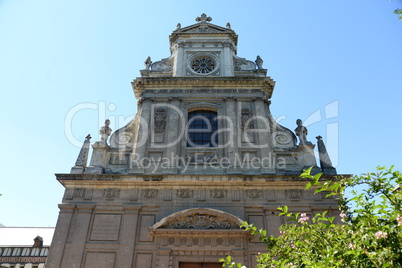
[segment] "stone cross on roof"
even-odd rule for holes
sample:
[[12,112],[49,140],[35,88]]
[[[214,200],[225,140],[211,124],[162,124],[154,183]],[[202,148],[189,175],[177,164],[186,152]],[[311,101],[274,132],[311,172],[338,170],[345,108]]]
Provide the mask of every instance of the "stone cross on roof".
[[198,22],[199,22],[203,23],[212,21],[212,18],[210,17],[206,17],[208,16],[204,13],[202,13],[201,16],[196,18],[195,20]]

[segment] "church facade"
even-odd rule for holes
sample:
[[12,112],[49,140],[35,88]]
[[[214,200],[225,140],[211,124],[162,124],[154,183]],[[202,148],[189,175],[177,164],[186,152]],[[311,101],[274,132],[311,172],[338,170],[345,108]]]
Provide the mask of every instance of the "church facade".
[[298,177],[304,168],[313,167],[313,172],[324,172],[324,178],[333,177],[337,172],[332,166],[322,140],[318,138],[321,167],[317,166],[313,145],[307,138],[307,130],[299,120],[295,133],[277,123],[271,115],[270,105],[275,83],[269,76],[259,55],[254,62],[237,56],[237,36],[228,22],[225,28],[210,23],[211,18],[202,13],[194,25],[183,27],[179,24],[170,36],[170,57],[154,62],[148,57],[140,76],[131,83],[138,102],[138,110],[134,119],[127,125],[112,133],[107,119],[100,131],[101,140],[92,144],[93,151],[88,167],[87,162],[91,136],[87,136],[75,165],[69,174],[56,174],[58,180],[66,188],[46,267],[93,267],[182,268],[221,267],[218,260],[232,254],[234,260],[253,268],[255,264],[255,256],[266,249],[265,245],[239,227],[244,220],[266,229],[269,235],[279,235],[278,227],[286,221],[278,215],[277,207],[287,205],[290,211],[306,213],[310,215],[328,210],[334,216],[339,214],[336,200],[325,197],[325,193],[314,194],[314,190],[304,190],[306,182]]

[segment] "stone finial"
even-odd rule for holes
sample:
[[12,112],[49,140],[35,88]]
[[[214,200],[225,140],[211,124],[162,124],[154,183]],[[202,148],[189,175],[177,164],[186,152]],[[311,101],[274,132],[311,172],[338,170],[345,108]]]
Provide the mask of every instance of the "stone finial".
[[203,23],[212,21],[212,18],[210,17],[206,17],[208,16],[204,13],[202,13],[201,16],[196,18],[195,20],[198,22],[199,22]]
[[105,121],[105,126],[101,127],[99,133],[101,136],[101,141],[104,141],[106,143],[108,138],[111,134],[112,130],[109,126],[110,124],[110,120],[108,119],[106,120]]
[[226,28],[231,29],[231,24],[228,22],[227,21]]
[[79,154],[76,161],[75,166],[71,168],[71,173],[76,174],[78,174],[83,173],[87,164],[91,136],[89,133],[86,137]]
[[332,166],[332,163],[330,159],[329,155],[327,151],[324,143],[321,136],[317,136],[316,139],[317,139],[317,143],[319,155],[321,169],[324,174],[331,175],[336,175],[337,173],[336,169]]
[[255,61],[256,64],[258,69],[262,69],[263,61],[259,55],[258,55]]
[[302,121],[301,119],[297,119],[296,121],[297,127],[295,130],[296,135],[298,136],[300,141],[299,145],[311,145],[312,143],[308,141],[307,142],[307,137],[308,131],[306,127],[302,125]]
[[181,29],[181,23],[178,23],[176,27],[176,31],[177,30]]
[[146,60],[144,62],[145,66],[145,70],[149,70],[152,63],[151,58],[149,55]]

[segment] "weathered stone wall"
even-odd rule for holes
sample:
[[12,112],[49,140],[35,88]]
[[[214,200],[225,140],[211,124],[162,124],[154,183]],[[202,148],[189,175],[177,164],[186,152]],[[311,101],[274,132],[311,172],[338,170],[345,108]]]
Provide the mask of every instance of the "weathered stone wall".
[[304,191],[305,182],[291,177],[286,178],[279,176],[176,176],[170,175],[162,177],[146,176],[71,175],[59,174],[58,179],[66,188],[48,262],[46,267],[150,267],[178,267],[178,262],[193,261],[203,261],[214,262],[231,253],[238,260],[244,263],[251,263],[257,253],[266,249],[255,237],[249,237],[248,233],[239,229],[240,222],[244,220],[266,229],[269,234],[277,235],[279,225],[285,223],[284,219],[278,216],[277,205],[288,205],[291,211],[312,214],[330,209],[334,215],[338,214],[336,200],[324,198],[322,193],[314,195],[312,190]]

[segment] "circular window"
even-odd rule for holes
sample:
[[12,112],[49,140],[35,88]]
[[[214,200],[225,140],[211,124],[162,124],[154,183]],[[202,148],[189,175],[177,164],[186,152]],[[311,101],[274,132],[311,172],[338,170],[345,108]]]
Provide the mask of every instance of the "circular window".
[[206,74],[210,73],[215,70],[216,66],[216,64],[214,60],[210,57],[206,56],[201,56],[193,59],[191,63],[191,67],[193,71],[199,74]]

